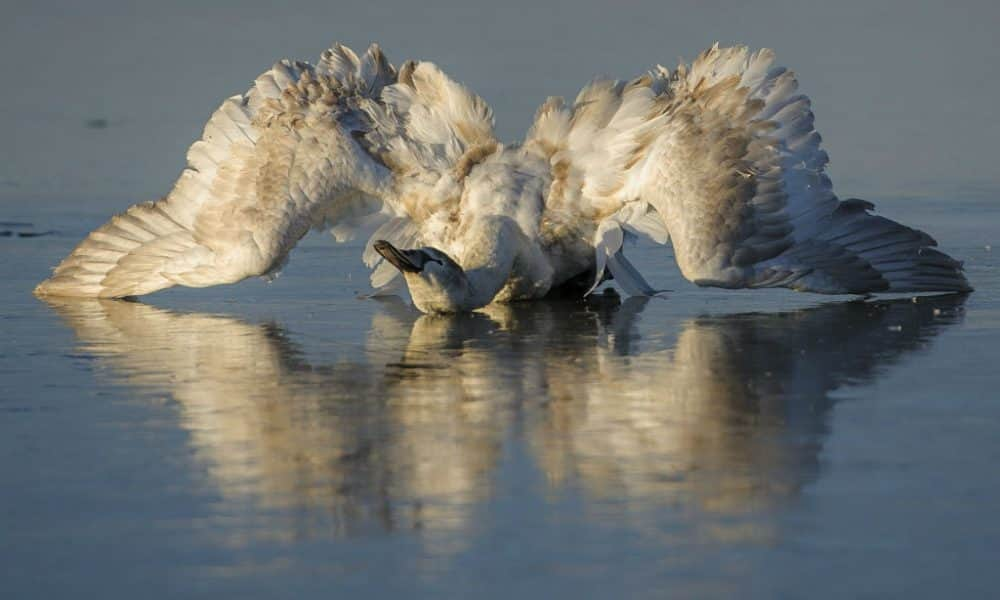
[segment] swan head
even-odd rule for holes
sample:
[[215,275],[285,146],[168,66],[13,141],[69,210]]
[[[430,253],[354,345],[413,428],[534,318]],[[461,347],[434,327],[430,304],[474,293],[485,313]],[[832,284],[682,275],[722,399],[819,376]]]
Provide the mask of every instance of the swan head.
[[419,310],[426,313],[446,313],[470,310],[478,307],[470,305],[470,286],[465,271],[452,258],[442,251],[432,247],[428,247],[406,250],[397,248],[387,241],[378,239],[373,245],[374,250],[401,272],[405,279],[414,303]]

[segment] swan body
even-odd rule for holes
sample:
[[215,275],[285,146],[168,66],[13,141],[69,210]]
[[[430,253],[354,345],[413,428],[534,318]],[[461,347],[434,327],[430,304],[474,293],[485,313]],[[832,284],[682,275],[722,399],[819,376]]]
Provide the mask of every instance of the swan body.
[[41,296],[134,297],[176,285],[203,287],[277,274],[292,248],[311,229],[329,229],[340,242],[362,229],[375,229],[363,255],[376,289],[390,289],[402,274],[416,306],[424,312],[470,311],[491,303],[543,297],[558,288],[573,287],[582,295],[610,277],[630,295],[657,293],[623,254],[624,239],[642,235],[661,243],[671,242],[682,274],[698,285],[731,288],[783,287],[829,294],[971,290],[959,262],[937,250],[929,235],[873,214],[870,202],[835,197],[808,98],[798,93],[794,74],[775,65],[772,51],[713,47],[671,72],[661,66],[629,82],[594,80],[570,106],[555,97],[543,103],[523,143],[505,146],[494,137],[492,112],[483,100],[427,62],[406,62],[397,70],[374,44],[362,57],[337,44],[314,65],[283,60],[261,75],[247,93],[226,99],[188,153],[188,166],[165,199],[133,206],[90,234],[35,290]]

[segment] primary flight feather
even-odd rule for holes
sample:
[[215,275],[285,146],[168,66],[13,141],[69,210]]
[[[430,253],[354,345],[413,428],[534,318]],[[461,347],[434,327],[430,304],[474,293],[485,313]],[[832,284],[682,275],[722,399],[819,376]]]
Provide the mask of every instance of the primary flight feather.
[[326,50],[316,65],[282,60],[258,78],[247,93],[227,99],[209,120],[202,137],[188,151],[188,165],[165,199],[133,206],[88,235],[35,291],[45,296],[134,297],[176,285],[202,287],[274,275],[284,264],[291,249],[310,229],[330,228],[338,240],[348,239],[356,228],[377,227],[363,256],[377,288],[391,287],[401,273],[417,307],[427,313],[472,310],[491,303],[540,297],[566,287],[583,294],[610,277],[630,294],[650,295],[656,292],[624,255],[622,245],[627,235],[645,235],[662,244],[670,240],[682,274],[697,285],[733,288],[780,287],[830,294],[971,290],[959,262],[937,250],[929,235],[870,213],[873,204],[858,199],[838,200],[824,171],[827,161],[806,95],[799,94],[793,73],[775,65],[772,51],[713,47],[671,72],[661,66],[628,82],[597,80],[585,87],[571,106],[553,97],[541,106],[523,144],[505,146],[494,137],[492,111],[483,100],[427,62],[407,62],[395,69],[375,44],[361,57],[342,45]]

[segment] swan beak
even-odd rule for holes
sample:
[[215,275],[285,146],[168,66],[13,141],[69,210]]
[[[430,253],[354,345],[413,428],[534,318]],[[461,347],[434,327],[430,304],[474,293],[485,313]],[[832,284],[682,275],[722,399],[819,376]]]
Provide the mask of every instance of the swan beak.
[[403,273],[412,273],[421,272],[424,261],[420,260],[419,251],[410,251],[398,249],[387,241],[383,240],[378,240],[373,245],[374,250]]

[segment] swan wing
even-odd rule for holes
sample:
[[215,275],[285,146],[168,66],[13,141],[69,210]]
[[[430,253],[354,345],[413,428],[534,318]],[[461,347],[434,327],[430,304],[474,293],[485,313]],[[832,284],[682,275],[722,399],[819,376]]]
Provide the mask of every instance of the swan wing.
[[959,262],[932,248],[937,243],[927,234],[872,214],[873,204],[855,199],[840,201],[824,171],[829,158],[821,148],[808,97],[799,93],[794,73],[774,64],[773,51],[714,45],[688,66],[682,64],[672,73],[662,66],[630,82],[596,81],[583,89],[572,107],[552,98],[539,110],[525,146],[549,158],[553,183],[545,205],[551,221],[586,221],[602,225],[593,244],[599,256],[620,254],[621,250],[601,243],[612,226],[666,241],[668,231],[678,265],[686,278],[700,285],[735,288],[780,286],[825,293],[864,293],[886,291],[969,290]]
[[[292,247],[312,228],[331,227],[338,240],[350,238],[354,226],[390,224],[396,240],[416,238],[419,223],[448,208],[448,194],[411,194],[412,188],[452,190],[460,186],[455,173],[469,147],[492,143],[492,114],[483,101],[452,81],[431,63],[406,62],[397,72],[375,44],[361,57],[342,45],[326,50],[316,64],[283,60],[257,78],[247,93],[228,98],[208,121],[201,139],[189,148],[186,167],[169,194],[161,200],[135,205],[88,235],[35,291],[48,295],[107,297],[137,296],[176,285],[199,287],[236,282],[252,276],[271,277],[283,266]],[[365,256],[374,267],[378,260]]]

